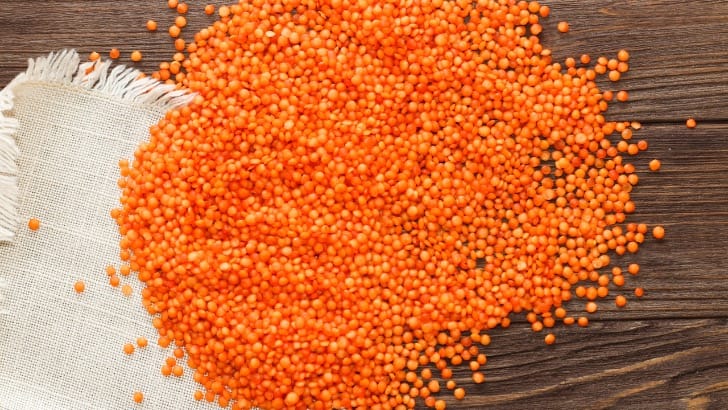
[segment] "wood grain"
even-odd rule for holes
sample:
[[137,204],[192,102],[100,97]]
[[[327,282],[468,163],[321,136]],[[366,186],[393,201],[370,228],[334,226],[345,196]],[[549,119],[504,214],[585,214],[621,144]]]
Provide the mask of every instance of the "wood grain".
[[[725,1],[641,0],[556,0],[547,2],[553,13],[544,23],[543,42],[559,60],[584,54],[611,56],[624,47],[632,54],[631,69],[619,83],[602,82],[603,89],[629,90],[630,102],[612,104],[608,116],[613,119],[641,121],[645,126],[634,137],[650,141],[650,151],[634,159],[641,180],[633,195],[638,209],[632,220],[665,225],[668,238],[662,242],[648,241],[637,254],[615,259],[623,264],[636,260],[643,270],[622,289],[611,289],[630,295],[636,285],[647,289],[647,295],[619,310],[606,300],[587,328],[556,327],[557,344],[547,347],[543,342],[543,334],[532,334],[522,316],[516,316],[511,328],[493,330],[485,384],[467,387],[469,395],[462,403],[449,399],[450,408],[532,409],[545,408],[728,409],[728,194],[728,53],[724,50],[728,37],[728,5]],[[162,1],[60,0],[46,1],[0,0],[0,87],[25,67],[27,59],[61,48],[75,48],[84,54],[94,50],[105,53],[113,46],[123,51],[122,63],[129,64],[129,51],[139,48],[146,57],[137,67],[149,72],[173,54],[172,44],[165,32],[175,15]],[[190,26],[185,31],[185,38],[213,21],[202,13],[202,1],[190,1]],[[647,161],[659,157],[664,165],[659,173],[647,172]],[[149,18],[159,21],[160,32],[148,33],[143,25]],[[562,35],[554,28],[559,20],[570,21],[572,31]],[[463,384],[469,384],[469,370],[459,368],[456,375]],[[699,121],[697,129],[688,130],[683,123],[691,115]]]

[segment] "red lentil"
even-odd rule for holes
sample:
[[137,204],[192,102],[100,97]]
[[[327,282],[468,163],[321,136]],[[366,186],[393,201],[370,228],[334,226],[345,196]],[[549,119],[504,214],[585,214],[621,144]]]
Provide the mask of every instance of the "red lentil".
[[40,220],[36,218],[30,218],[27,225],[28,225],[28,228],[33,231],[37,231],[40,227]]
[[125,354],[129,355],[133,354],[135,349],[133,344],[129,343],[125,343],[123,347],[123,350]]
[[180,15],[175,18],[175,26],[182,28],[186,27],[187,23],[187,19],[183,16]]
[[170,36],[170,37],[175,38],[179,37],[181,33],[181,31],[180,27],[176,25],[173,25],[169,27],[168,32]]
[[142,403],[144,398],[143,393],[139,391],[135,391],[133,395],[133,401],[136,403]]
[[[618,229],[635,207],[628,194],[639,179],[621,153],[634,155],[648,148],[645,141],[631,144],[630,122],[609,122],[603,117],[612,93],[599,91],[594,81],[597,73],[617,82],[628,69],[629,54],[623,49],[612,60],[600,56],[593,68],[578,67],[575,58],[556,65],[535,36],[541,30],[538,20],[550,11],[536,2],[433,2],[432,12],[413,5],[398,11],[385,2],[377,13],[360,5],[333,0],[318,12],[284,3],[247,2],[218,8],[219,21],[197,33],[192,42],[174,41],[179,53],[154,76],[198,93],[190,106],[169,112],[135,153],[134,162],[120,162],[121,208],[112,212],[122,234],[121,257],[145,285],[141,300],[154,319],[161,347],[177,345],[206,392],[196,391],[193,397],[222,405],[255,402],[265,407],[371,407],[379,403],[413,408],[416,396],[426,398],[436,408],[445,408],[445,401],[431,398],[441,387],[418,368],[432,363],[446,380],[452,377],[451,366],[470,360],[474,382],[485,359],[474,344],[489,345],[488,329],[509,326],[511,311],[526,311],[534,332],[555,326],[555,316],[568,325],[575,322],[562,305],[574,296],[587,298],[586,312],[597,311],[596,299],[608,296],[609,276],[598,273],[611,264],[608,252],[637,252],[645,233]],[[161,374],[181,376],[184,369],[176,361],[163,364]],[[503,30],[504,42],[488,40],[486,27],[514,27]],[[177,39],[187,18],[178,15],[168,33]],[[449,379],[445,386],[460,400],[466,392]],[[246,386],[274,384],[279,388],[254,391]],[[606,137],[616,131],[625,139],[614,145]],[[489,13],[487,25],[471,11]],[[451,16],[471,17],[455,26]],[[569,32],[568,22],[559,22],[558,31]],[[181,3],[170,0],[168,6],[180,12]],[[571,286],[588,280],[600,286]],[[627,91],[619,91],[616,98],[626,102]],[[578,326],[588,326],[588,318],[580,316]],[[316,388],[306,387],[305,380],[315,380]],[[366,393],[353,386],[370,385]]]
[[142,57],[142,53],[140,51],[136,50],[131,52],[130,57],[131,61],[136,62],[137,62],[141,61]]
[[658,171],[661,167],[661,163],[658,159],[654,159],[650,161],[649,166],[649,167],[651,171]]
[[79,280],[74,283],[74,289],[77,293],[81,293],[84,292],[85,288],[85,284],[83,281]]

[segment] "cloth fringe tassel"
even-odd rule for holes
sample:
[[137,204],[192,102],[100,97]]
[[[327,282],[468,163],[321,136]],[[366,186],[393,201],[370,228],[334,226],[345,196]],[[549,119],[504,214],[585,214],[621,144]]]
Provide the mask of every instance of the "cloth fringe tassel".
[[141,72],[135,69],[122,66],[111,67],[111,61],[99,61],[81,63],[78,53],[74,50],[62,50],[48,55],[29,60],[27,71],[18,74],[0,93],[0,242],[12,242],[19,222],[18,201],[18,173],[17,160],[20,154],[14,138],[20,124],[12,116],[15,93],[21,85],[36,82],[43,82],[74,87],[93,93],[99,93],[111,98],[117,98],[123,102],[133,104],[146,105],[164,112],[187,105],[195,97],[191,93],[147,77],[140,78]]

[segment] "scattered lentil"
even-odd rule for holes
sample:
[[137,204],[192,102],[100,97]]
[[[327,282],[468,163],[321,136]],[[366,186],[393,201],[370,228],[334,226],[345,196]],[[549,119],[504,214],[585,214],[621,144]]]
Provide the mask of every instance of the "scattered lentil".
[[85,288],[85,284],[83,281],[79,280],[74,283],[74,289],[77,293],[81,293],[84,292]]
[[123,347],[123,350],[125,354],[129,355],[133,354],[135,349],[133,344],[129,343],[125,343]]
[[658,171],[661,167],[661,163],[658,159],[654,159],[650,161],[649,166],[649,167],[651,171]]
[[28,222],[28,228],[33,231],[37,231],[40,227],[40,220],[36,218],[30,218]]
[[135,391],[133,395],[133,401],[136,403],[142,403],[144,398],[143,393],[139,391]]
[[622,307],[626,306],[627,302],[626,298],[622,295],[618,295],[615,299],[615,303],[617,307]]

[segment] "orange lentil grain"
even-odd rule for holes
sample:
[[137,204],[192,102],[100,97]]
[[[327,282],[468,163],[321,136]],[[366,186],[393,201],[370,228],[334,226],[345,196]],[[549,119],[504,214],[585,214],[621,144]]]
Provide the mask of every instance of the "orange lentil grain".
[[551,345],[554,344],[555,340],[555,335],[551,333],[550,333],[545,336],[544,340],[547,345]]
[[691,118],[689,118],[686,120],[686,124],[687,128],[695,128],[697,124],[695,119]]
[[142,53],[140,51],[136,50],[131,52],[130,57],[131,61],[136,62],[137,62],[141,61],[142,57]]
[[169,27],[168,32],[170,36],[170,37],[175,38],[179,37],[181,33],[181,31],[180,27],[176,25],[173,25]]
[[84,292],[85,288],[85,284],[83,281],[79,280],[74,283],[74,289],[77,293],[81,293]]
[[177,51],[184,51],[186,46],[185,40],[181,38],[177,38],[174,43],[174,46]]
[[658,171],[661,167],[661,163],[658,159],[654,159],[650,161],[649,166],[649,167],[651,171]]
[[109,57],[112,59],[117,59],[119,58],[121,54],[119,49],[117,48],[111,48],[109,52]]
[[133,344],[129,343],[125,343],[123,347],[123,350],[125,354],[129,355],[133,354],[135,349]]
[[133,395],[133,401],[136,403],[142,403],[144,398],[143,393],[139,391],[135,391]]
[[615,303],[617,307],[622,307],[626,306],[627,301],[626,299],[623,295],[619,295],[615,297]]
[[570,27],[568,22],[562,21],[557,23],[557,30],[562,33],[566,33],[569,31]]
[[652,235],[655,239],[660,240],[664,239],[665,234],[665,230],[664,227],[660,226],[655,226],[652,231]]
[[155,31],[158,29],[158,25],[156,21],[152,20],[148,20],[146,23],[146,29],[149,31]]
[[90,62],[91,61],[96,61],[100,59],[100,55],[98,52],[94,51],[90,53],[88,58]]
[[[131,270],[131,269],[130,265],[128,265],[124,264],[126,265],[121,265],[119,269],[119,273],[123,276],[127,276],[130,274]],[[107,272],[108,274],[108,271]]]
[[643,297],[645,292],[644,289],[640,287],[636,287],[638,288],[635,288],[634,292],[637,297]]
[[628,265],[628,272],[633,275],[637,275],[639,273],[640,269],[640,265],[635,263],[633,263]]
[[141,348],[143,348],[147,346],[148,344],[148,340],[144,337],[138,337],[136,340],[137,346]]
[[40,220],[36,218],[30,218],[27,225],[28,225],[28,228],[33,231],[37,231],[40,227]]
[[205,14],[210,15],[214,14],[215,10],[215,6],[212,4],[207,4],[204,8],[204,10]]

